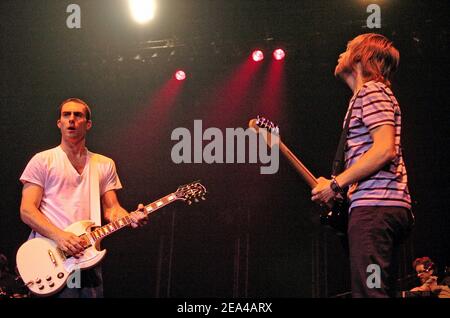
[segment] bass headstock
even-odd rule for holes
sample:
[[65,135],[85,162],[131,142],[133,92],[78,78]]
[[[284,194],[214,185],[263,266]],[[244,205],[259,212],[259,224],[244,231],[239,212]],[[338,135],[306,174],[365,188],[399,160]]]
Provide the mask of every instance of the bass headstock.
[[270,133],[278,135],[279,133],[279,127],[273,122],[264,117],[257,116],[257,118],[255,119],[251,119],[249,122],[249,127],[255,129],[258,133],[260,129],[265,129]]

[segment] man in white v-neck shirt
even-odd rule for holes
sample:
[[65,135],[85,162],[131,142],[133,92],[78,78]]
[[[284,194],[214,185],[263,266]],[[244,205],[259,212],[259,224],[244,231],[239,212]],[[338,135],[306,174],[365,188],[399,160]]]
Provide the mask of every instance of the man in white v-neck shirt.
[[[92,200],[100,200],[104,218],[109,222],[125,216],[129,215],[133,221],[130,226],[137,227],[146,223],[147,219],[144,213],[144,206],[140,204],[137,212],[127,212],[119,203],[115,191],[122,188],[113,160],[107,157],[90,152],[85,146],[86,136],[92,125],[90,108],[85,102],[77,98],[71,98],[62,102],[59,108],[60,117],[57,121],[57,125],[61,132],[61,142],[59,146],[36,154],[29,162],[20,178],[23,185],[20,213],[21,219],[33,229],[31,237],[47,237],[56,242],[59,248],[65,252],[79,257],[83,250],[81,238],[72,233],[63,230],[76,221],[95,219],[91,214]],[[95,273],[85,271],[87,276],[93,275],[97,282],[85,289],[75,290],[64,289],[60,294],[69,297],[94,297],[102,296],[101,285],[101,274],[98,269]],[[93,175],[98,176],[98,197],[92,194]]]

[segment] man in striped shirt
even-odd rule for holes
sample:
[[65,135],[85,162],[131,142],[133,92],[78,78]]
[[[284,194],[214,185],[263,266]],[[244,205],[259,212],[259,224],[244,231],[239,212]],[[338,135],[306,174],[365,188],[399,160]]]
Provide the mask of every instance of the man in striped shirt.
[[[407,183],[407,175],[401,147],[401,113],[399,105],[390,88],[390,80],[399,63],[399,52],[385,36],[370,33],[358,36],[348,43],[346,51],[340,55],[334,74],[345,81],[352,90],[354,94],[350,101],[346,117],[351,116],[346,141],[344,157],[345,167],[344,171],[330,180],[322,177],[312,192],[312,200],[322,205],[331,203],[344,188],[349,187],[347,194],[350,205],[348,231],[351,272],[352,293],[353,297],[386,297],[393,296],[397,270],[396,255],[400,243],[410,230],[413,223],[413,216],[411,212],[411,200]],[[377,273],[379,268],[379,277],[372,276]]]

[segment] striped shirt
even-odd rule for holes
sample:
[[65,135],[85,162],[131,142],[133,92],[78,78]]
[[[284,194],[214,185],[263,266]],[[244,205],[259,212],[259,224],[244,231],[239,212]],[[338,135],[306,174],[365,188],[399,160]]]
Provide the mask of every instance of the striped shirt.
[[346,116],[347,117],[351,106],[354,102],[345,149],[345,165],[346,169],[350,167],[366,152],[372,147],[373,140],[369,132],[382,125],[391,125],[395,127],[395,143],[396,157],[380,170],[358,182],[349,186],[348,195],[350,203],[350,209],[359,206],[397,206],[411,208],[411,200],[407,183],[407,174],[402,154],[401,141],[401,112],[397,101],[389,87],[380,82],[370,81],[365,83],[355,96],[350,101]]

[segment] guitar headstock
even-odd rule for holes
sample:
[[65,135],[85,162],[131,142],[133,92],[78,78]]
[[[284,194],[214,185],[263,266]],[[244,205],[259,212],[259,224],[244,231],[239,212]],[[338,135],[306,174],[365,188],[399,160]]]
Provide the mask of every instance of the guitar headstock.
[[279,135],[279,127],[271,121],[267,119],[264,117],[257,116],[257,118],[255,119],[251,119],[249,122],[249,127],[255,129],[258,133],[260,128],[267,129],[268,132]]
[[187,202],[190,205],[193,201],[195,202],[199,202],[199,199],[205,200],[206,189],[200,182],[196,181],[193,182],[185,185],[179,186],[175,193],[174,193],[177,197],[177,198]]

